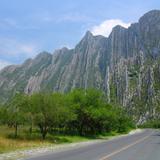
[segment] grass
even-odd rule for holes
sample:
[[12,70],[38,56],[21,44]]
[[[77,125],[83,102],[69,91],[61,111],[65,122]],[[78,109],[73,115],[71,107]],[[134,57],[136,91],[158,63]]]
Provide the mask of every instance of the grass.
[[37,147],[52,146],[59,144],[69,143],[87,141],[93,139],[105,139],[109,138],[113,136],[119,135],[118,133],[114,132],[106,134],[101,135],[84,137],[80,136],[58,135],[54,135],[48,134],[46,138],[46,140],[41,140],[41,136],[38,131],[35,128],[32,135],[29,134],[28,129],[29,128],[20,128],[19,130],[18,137],[16,138],[14,138],[14,129],[6,126],[0,126],[0,154],[5,153],[11,151],[26,149],[35,148]]
[[33,139],[31,139],[27,138],[27,134],[24,133],[16,139],[15,139],[13,135],[14,135],[14,130],[11,128],[9,128],[5,126],[0,126],[0,154],[3,153],[10,151],[15,151],[15,150],[28,148],[35,147],[40,147],[45,145],[49,145],[50,143],[47,141],[42,141],[37,138]]

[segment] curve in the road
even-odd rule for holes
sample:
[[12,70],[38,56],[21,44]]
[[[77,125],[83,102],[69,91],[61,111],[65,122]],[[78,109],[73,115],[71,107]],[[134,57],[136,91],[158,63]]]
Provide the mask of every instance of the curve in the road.
[[115,139],[99,143],[85,146],[81,147],[77,147],[66,150],[53,153],[54,152],[46,154],[48,155],[43,155],[28,159],[29,160],[109,160],[107,159],[114,160],[160,160],[160,136],[159,131],[155,130],[148,129],[140,133],[135,134],[121,137],[122,138],[115,138]]

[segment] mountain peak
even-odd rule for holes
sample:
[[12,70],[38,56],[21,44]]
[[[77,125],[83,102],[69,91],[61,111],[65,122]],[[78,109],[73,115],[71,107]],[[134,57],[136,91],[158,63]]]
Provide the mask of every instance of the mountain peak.
[[46,56],[50,56],[51,54],[45,51],[41,52],[35,57],[39,58],[46,57]]
[[35,62],[38,62],[45,61],[49,59],[51,59],[52,56],[53,55],[45,51],[44,51],[40,53],[35,57],[36,58],[32,60]]
[[[12,66],[2,70],[0,73],[0,101],[2,101],[13,96],[16,91],[28,93],[41,92],[51,92],[55,91],[62,92],[67,92],[75,88],[93,88],[102,89],[106,94],[108,99],[113,103],[119,103],[119,104],[129,108],[129,109],[137,103],[137,97],[140,99],[146,99],[151,98],[150,100],[141,102],[144,102],[144,106],[154,106],[149,102],[153,102],[154,96],[159,94],[158,92],[160,89],[159,83],[160,49],[160,10],[152,10],[144,15],[141,20],[127,29],[119,25],[114,27],[112,33],[108,38],[101,36],[95,36],[88,30],[85,35],[75,48],[73,49],[62,48],[56,51],[52,55],[49,53],[43,52],[31,61],[26,61],[26,65]],[[151,108],[146,113],[147,116]],[[156,100],[153,104],[157,104]],[[133,83],[135,85],[129,85]]]
[[156,20],[154,19],[159,19],[160,17],[160,10],[152,10],[148,12],[143,15],[139,20],[139,22],[147,21]]
[[65,52],[69,50],[67,47],[64,47],[60,49],[62,52]]
[[158,14],[160,14],[160,10],[152,10],[144,14],[144,16],[150,16]]
[[93,34],[89,31],[87,31],[84,37],[93,37]]
[[117,31],[121,30],[125,30],[126,28],[120,25],[116,25],[115,28],[114,26],[112,30],[119,30]]

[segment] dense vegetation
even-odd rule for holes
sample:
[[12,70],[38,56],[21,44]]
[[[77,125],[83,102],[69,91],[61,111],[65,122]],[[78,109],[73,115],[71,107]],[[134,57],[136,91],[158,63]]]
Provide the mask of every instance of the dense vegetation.
[[0,107],[0,124],[4,126],[5,125],[14,128],[14,136],[17,137],[18,135],[18,130],[20,126],[24,126],[28,127],[28,131],[31,135],[34,127],[38,128],[41,135],[42,139],[45,139],[48,133],[53,134],[77,135],[84,136],[95,135],[112,132],[113,131],[122,133],[127,131],[135,126],[132,120],[126,113],[124,109],[120,107],[107,104],[105,95],[100,91],[93,89],[84,90],[80,89],[76,89],[71,92],[66,94],[56,93],[36,93],[32,95],[17,94],[13,99],[3,106]]
[[144,123],[139,125],[138,127],[141,128],[152,128],[159,129],[160,127],[160,119],[151,119],[153,120],[149,120]]

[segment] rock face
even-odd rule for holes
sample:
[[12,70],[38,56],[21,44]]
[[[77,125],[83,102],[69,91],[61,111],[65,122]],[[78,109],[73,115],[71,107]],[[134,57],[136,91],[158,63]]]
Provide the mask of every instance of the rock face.
[[78,43],[74,49],[70,49],[64,48],[57,50],[52,54],[45,52],[40,53],[35,59],[27,59],[22,65],[16,66],[9,66],[0,71],[0,100],[4,101],[15,94],[17,92],[24,92],[31,95],[33,92],[44,91],[55,91],[66,92],[71,90],[74,88],[89,88],[93,87],[98,89],[102,89],[106,93],[108,102],[120,104],[128,108],[129,112],[136,110],[136,105],[141,103],[144,108],[139,118],[141,120],[148,115],[153,117],[154,113],[154,106],[156,102],[156,98],[159,94],[160,84],[160,10],[154,10],[147,13],[139,19],[138,23],[134,23],[127,29],[120,26],[114,27],[108,38],[101,36],[93,36],[91,32],[88,31],[82,40]]

